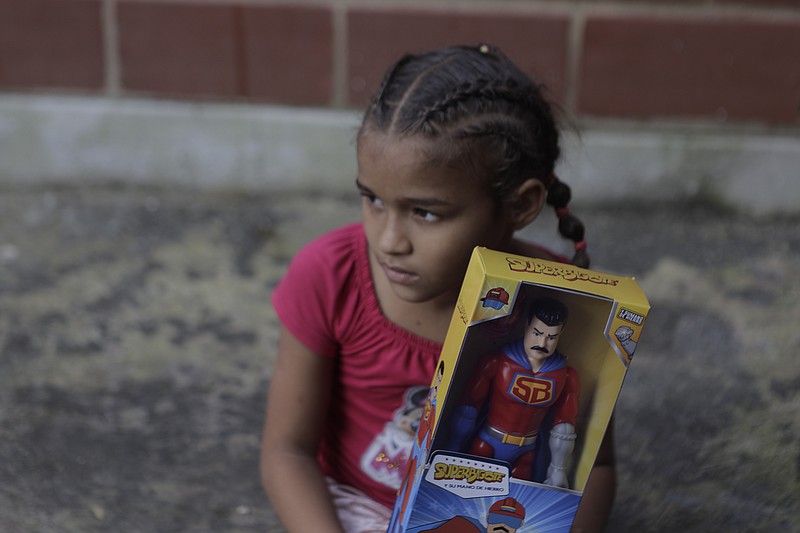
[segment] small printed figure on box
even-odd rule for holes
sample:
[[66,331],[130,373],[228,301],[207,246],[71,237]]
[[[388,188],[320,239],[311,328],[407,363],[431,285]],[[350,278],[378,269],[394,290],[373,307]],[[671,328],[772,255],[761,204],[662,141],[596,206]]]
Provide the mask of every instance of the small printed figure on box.
[[413,479],[419,476],[425,465],[430,443],[431,431],[435,423],[438,390],[444,375],[444,361],[440,361],[436,371],[433,384],[429,391],[424,409],[421,416],[405,477],[398,493],[398,501],[402,502],[401,506],[394,509],[399,513],[396,519],[398,523],[404,524],[404,511],[415,487],[413,485]]
[[[483,457],[498,459],[510,463],[514,477],[535,482],[535,460],[539,446],[549,446],[550,458],[545,484],[568,488],[568,465],[576,437],[575,427],[578,413],[580,384],[577,372],[567,364],[567,357],[556,349],[568,317],[568,309],[563,303],[551,297],[539,297],[529,305],[524,336],[499,350],[483,356],[473,371],[457,410],[451,439],[451,449]],[[548,443],[540,443],[540,437],[547,419],[551,419]]]
[[615,335],[626,354],[630,357],[634,355],[637,343],[632,340],[633,333],[634,333],[633,329],[627,326],[621,326],[615,331]]
[[490,508],[486,517],[487,526],[483,526],[477,519],[471,517],[457,516],[445,521],[431,524],[410,530],[409,533],[424,533],[429,532],[446,533],[515,533],[523,524],[525,517],[525,508],[514,498],[508,497],[494,503]]
[[502,309],[503,307],[509,303],[509,294],[503,287],[496,287],[488,291],[485,297],[481,298],[483,308],[484,307],[489,307],[496,310]]
[[445,365],[444,361],[440,361],[437,367],[432,387],[430,388],[425,407],[421,416],[416,437],[415,450],[425,450],[430,440],[430,436],[431,430],[435,424],[438,390],[443,378]]

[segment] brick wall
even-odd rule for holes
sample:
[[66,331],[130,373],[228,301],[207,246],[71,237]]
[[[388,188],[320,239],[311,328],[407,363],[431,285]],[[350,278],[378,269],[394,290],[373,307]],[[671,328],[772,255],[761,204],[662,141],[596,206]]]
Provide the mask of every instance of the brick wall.
[[48,93],[204,101],[246,101],[316,107],[361,107],[388,65],[400,54],[453,43],[493,42],[501,47],[519,64],[542,79],[567,113],[577,119],[698,122],[727,126],[739,124],[798,128],[800,115],[800,0],[546,1],[464,1],[442,0],[425,2],[333,0],[282,2],[259,0],[1,0],[0,5],[0,91],[8,93]]

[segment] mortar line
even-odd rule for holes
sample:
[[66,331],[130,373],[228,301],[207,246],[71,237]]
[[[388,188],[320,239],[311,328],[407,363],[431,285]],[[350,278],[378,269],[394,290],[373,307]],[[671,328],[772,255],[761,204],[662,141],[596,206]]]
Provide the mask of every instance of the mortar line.
[[119,46],[119,33],[117,23],[117,0],[104,0],[101,5],[101,18],[103,38],[104,87],[107,95],[113,97],[119,96],[121,92],[121,62]]

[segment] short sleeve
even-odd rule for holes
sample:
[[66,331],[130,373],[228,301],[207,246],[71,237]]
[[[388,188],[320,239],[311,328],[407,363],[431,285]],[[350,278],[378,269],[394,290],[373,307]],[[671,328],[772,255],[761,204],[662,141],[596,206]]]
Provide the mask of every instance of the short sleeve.
[[301,343],[313,352],[322,356],[334,356],[339,352],[340,344],[337,338],[336,327],[337,319],[336,314],[342,288],[345,284],[345,278],[350,274],[347,268],[347,254],[348,242],[352,241],[350,233],[337,230],[314,241],[302,249],[292,261],[285,275],[273,292],[272,303],[281,322]]

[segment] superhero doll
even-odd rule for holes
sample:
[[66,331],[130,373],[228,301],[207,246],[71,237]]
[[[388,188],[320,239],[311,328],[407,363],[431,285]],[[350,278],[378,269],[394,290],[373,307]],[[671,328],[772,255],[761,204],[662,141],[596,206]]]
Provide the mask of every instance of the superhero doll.
[[[564,304],[550,297],[542,297],[534,300],[527,310],[527,322],[523,337],[502,347],[499,351],[486,354],[479,360],[466,387],[456,412],[456,422],[452,432],[451,449],[483,457],[498,459],[510,463],[512,477],[534,481],[534,470],[537,447],[549,447],[550,459],[544,483],[568,489],[567,470],[576,437],[575,430],[579,396],[579,378],[576,371],[567,364],[566,357],[556,349],[568,316],[568,309]],[[540,433],[544,433],[546,421],[550,424],[548,442],[541,442]]]

